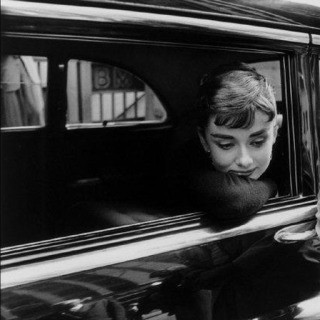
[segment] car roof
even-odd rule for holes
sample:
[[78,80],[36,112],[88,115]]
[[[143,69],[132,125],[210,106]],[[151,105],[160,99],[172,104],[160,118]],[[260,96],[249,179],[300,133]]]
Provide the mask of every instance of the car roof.
[[[204,18],[215,20],[234,22],[252,25],[257,25],[275,28],[307,32],[311,33],[320,34],[320,0],[17,0],[19,2],[23,2],[46,3],[94,7],[122,9],[143,12],[147,12],[160,13],[181,16],[186,16]],[[11,0],[13,2],[17,1]]]
[[[112,2],[135,4],[143,4],[149,6],[162,7],[187,10],[194,10],[204,12],[217,13],[235,17],[242,17],[294,24],[320,28],[320,2],[317,0],[302,1],[296,0],[117,0]],[[100,2],[109,2],[101,0]]]
[[249,19],[253,22],[277,23],[283,27],[284,25],[301,27],[303,26],[315,28],[320,31],[320,0],[43,0],[26,0],[28,1],[79,5],[109,7],[125,7],[133,10],[162,11],[175,13],[180,15],[195,14],[209,14],[218,15],[223,19]]

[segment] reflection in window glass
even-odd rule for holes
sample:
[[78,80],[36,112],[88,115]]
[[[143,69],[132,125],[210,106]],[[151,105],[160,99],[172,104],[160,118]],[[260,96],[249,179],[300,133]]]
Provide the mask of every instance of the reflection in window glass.
[[45,106],[47,86],[47,58],[43,57],[22,56],[14,55],[8,55],[1,58],[1,127],[18,127],[41,126],[45,125]]
[[119,122],[137,121],[141,122],[148,121],[164,121],[166,117],[166,113],[161,103],[155,94],[147,85],[134,75],[124,70],[117,67],[104,64],[99,64],[88,61],[76,60],[70,60],[68,64],[68,78],[67,83],[68,105],[67,124],[105,124],[109,122]]

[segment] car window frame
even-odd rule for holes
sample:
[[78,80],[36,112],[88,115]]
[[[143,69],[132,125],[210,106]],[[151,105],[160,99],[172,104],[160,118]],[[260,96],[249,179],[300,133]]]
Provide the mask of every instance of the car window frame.
[[[59,78],[61,81],[57,89],[56,87],[52,88],[48,81],[48,125],[43,128],[39,128],[39,130],[48,130],[59,134],[59,132],[71,130],[78,130],[79,128],[68,128],[66,120],[66,111],[61,112],[61,109],[66,109],[66,94],[64,85],[66,82],[66,64],[69,59],[74,59],[74,57],[60,57],[57,59],[48,58],[50,68],[59,73]],[[290,63],[294,57],[290,53],[275,51],[271,51],[272,54],[277,53],[283,58],[279,60],[281,69],[282,87],[282,96],[288,123],[290,127],[288,125],[288,133],[287,137],[291,143],[295,141],[294,136],[300,134],[296,132],[296,122],[298,120],[293,118],[292,111],[290,117],[288,110],[290,109],[289,104],[292,103],[292,98],[290,98],[290,92],[294,88],[288,88],[289,75],[294,72]],[[308,201],[311,197],[301,198],[298,192],[298,183],[297,173],[294,173],[297,167],[297,163],[296,156],[291,154],[298,147],[295,145],[289,145],[290,163],[291,167],[290,172],[292,194],[278,198],[270,199],[261,212],[257,214],[263,214],[268,210],[273,211],[282,206],[286,206],[291,203],[301,203],[304,199]],[[170,109],[164,102],[163,105],[166,108],[168,116],[168,120],[163,123],[152,124],[150,127],[147,123],[143,124],[136,124],[127,127],[123,126],[97,127],[92,127],[89,129],[98,130],[132,130],[139,129],[143,126],[145,130],[149,130],[170,127],[174,124],[170,121]],[[63,105],[65,107],[56,108],[54,109],[59,111],[53,116],[51,112],[53,108],[50,106],[51,96],[58,90],[62,98],[58,104]],[[51,80],[52,76],[57,73],[52,72],[48,74]],[[55,123],[54,128],[50,128],[50,123]],[[232,51],[236,50],[232,45],[229,49]],[[249,48],[241,50],[249,51],[255,49]],[[52,84],[52,82],[59,83],[57,79],[49,82]],[[83,56],[78,56],[75,58],[83,59]],[[59,118],[59,124],[54,120]],[[283,70],[287,68],[288,74]],[[261,50],[267,53],[269,50]],[[209,46],[212,48],[216,48],[216,46]],[[88,55],[84,57],[88,60]],[[89,128],[81,128],[85,130]],[[96,61],[101,63],[101,60]]]

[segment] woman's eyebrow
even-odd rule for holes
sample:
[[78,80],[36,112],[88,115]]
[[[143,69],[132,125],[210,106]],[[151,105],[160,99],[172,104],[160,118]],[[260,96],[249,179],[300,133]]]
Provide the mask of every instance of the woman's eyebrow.
[[215,138],[226,139],[234,139],[234,137],[229,135],[220,134],[216,134],[212,133],[210,135]]
[[[221,134],[215,133],[211,133],[210,136],[214,137],[212,138],[229,139],[234,139],[234,136],[230,135]],[[254,137],[259,136],[266,133],[267,131],[267,129],[262,129],[258,131],[251,134],[250,133],[250,138]]]
[[261,129],[263,130],[260,130],[251,134],[250,133],[250,137],[254,137],[259,136],[267,132],[267,130],[265,129]]

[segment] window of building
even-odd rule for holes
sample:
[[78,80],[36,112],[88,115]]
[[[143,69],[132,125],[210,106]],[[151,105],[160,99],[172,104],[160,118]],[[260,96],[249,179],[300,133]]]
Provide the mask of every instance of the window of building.
[[40,127],[45,125],[46,91],[47,93],[47,58],[43,57],[11,55],[7,55],[1,57],[1,128],[8,128]]
[[166,118],[166,112],[163,106],[151,88],[141,80],[131,73],[115,66],[80,60],[70,60],[68,64],[67,91],[68,106],[67,123],[69,127],[85,126],[89,125],[106,126],[110,124],[120,124],[124,125],[132,123],[139,123],[144,122],[151,123],[163,122]]

